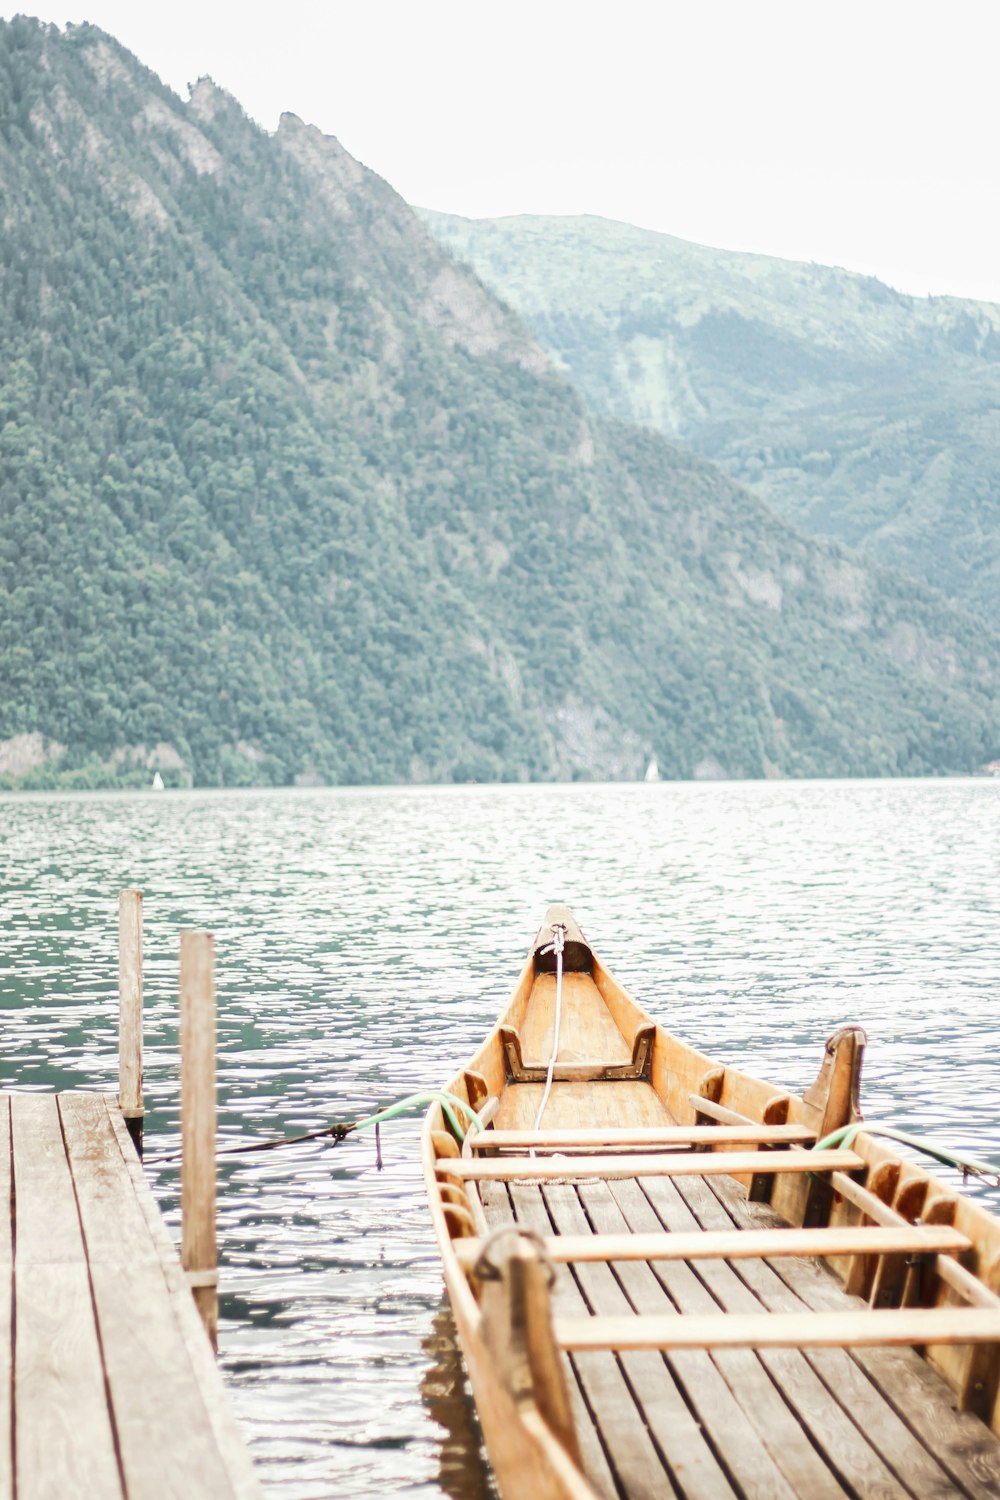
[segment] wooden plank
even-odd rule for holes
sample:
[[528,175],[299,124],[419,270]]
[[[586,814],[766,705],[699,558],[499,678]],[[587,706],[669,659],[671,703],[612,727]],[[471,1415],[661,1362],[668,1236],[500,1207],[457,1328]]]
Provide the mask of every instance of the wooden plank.
[[11,1188],[10,1103],[7,1097],[0,1095],[0,1497],[6,1500],[14,1493],[11,1417],[12,1412],[13,1286],[13,1234]]
[[[617,1360],[611,1353],[581,1354],[572,1361],[622,1492],[631,1497],[659,1500],[670,1490],[664,1466],[683,1476],[688,1500],[734,1500],[735,1493],[672,1381],[666,1379],[662,1360],[644,1355]],[[538,1187],[516,1184],[510,1190],[517,1220],[538,1232],[552,1233],[552,1222]],[[559,1269],[554,1290],[555,1315],[566,1306],[585,1311],[587,1304],[576,1280],[567,1268]],[[654,1443],[644,1414],[638,1409],[631,1388],[636,1380],[654,1383],[656,1407],[652,1408],[658,1434],[663,1433],[663,1453]]]
[[[580,1375],[575,1361],[563,1356],[566,1362],[568,1397],[581,1454],[583,1468],[591,1484],[607,1500],[616,1500],[618,1489],[581,1387]],[[483,1208],[488,1221],[492,1227],[515,1222],[514,1212],[506,1186],[502,1184],[485,1184],[483,1188]],[[571,1310],[577,1310],[579,1305],[571,1299],[574,1289],[567,1272],[557,1272],[553,1295]],[[584,1356],[584,1363],[596,1361],[598,1365],[607,1365],[610,1355]],[[544,1216],[539,1197],[538,1206]],[[546,1216],[545,1225],[551,1229]]]
[[[748,1398],[742,1405],[719,1370],[705,1353],[693,1352],[668,1356],[667,1368],[645,1361],[641,1367],[652,1371],[648,1391],[631,1381],[656,1437],[662,1441],[660,1424],[665,1416],[657,1398],[664,1381],[672,1376],[677,1382],[711,1446],[740,1495],[762,1500],[795,1495],[748,1410],[754,1401],[767,1402],[766,1377],[757,1365],[758,1384],[754,1387],[751,1369],[743,1372],[750,1377]],[[620,1266],[615,1277],[606,1266],[586,1265],[576,1269],[588,1302],[597,1314],[625,1312],[632,1306],[663,1313],[673,1321],[681,1322],[661,1283],[645,1265],[630,1263]],[[606,1184],[596,1183],[576,1190],[568,1184],[551,1185],[543,1193],[559,1228],[578,1235],[589,1219],[600,1231],[619,1231],[627,1225]],[[638,1364],[642,1356],[629,1355],[624,1358]]]
[[[800,1256],[880,1255],[890,1253],[926,1254],[938,1251],[959,1251],[969,1248],[969,1238],[949,1226],[910,1226],[896,1229],[853,1227],[807,1230],[788,1229],[673,1232],[669,1233],[561,1234],[544,1240],[544,1252],[553,1262],[616,1261],[687,1261]],[[475,1263],[483,1243],[478,1239],[467,1239],[454,1245],[459,1261],[468,1268]]]
[[51,1094],[11,1094],[10,1099],[16,1205],[16,1256],[18,1265],[67,1263],[85,1266],[85,1254],[70,1171],[63,1140],[56,1096]]
[[541,1129],[537,1131],[499,1130],[486,1131],[469,1137],[473,1152],[507,1149],[584,1149],[635,1146],[699,1145],[776,1143],[789,1144],[815,1141],[815,1132],[803,1126],[792,1125],[612,1127],[601,1130]]
[[[852,1473],[872,1467],[884,1478],[888,1476],[866,1444],[844,1420],[836,1403],[797,1351],[772,1351],[761,1355],[750,1351],[718,1350],[710,1356],[760,1432],[763,1440],[794,1486],[805,1496],[828,1497],[857,1492],[841,1483],[844,1452],[852,1458]],[[652,1270],[682,1313],[713,1314],[720,1308],[741,1311],[740,1293],[754,1302],[726,1262],[687,1264],[653,1263]],[[632,1230],[642,1232],[662,1222],[672,1231],[684,1232],[696,1223],[681,1195],[679,1184],[668,1179],[656,1179],[641,1186],[638,1182],[613,1183],[609,1188]],[[697,1183],[702,1179],[686,1178],[684,1184]]]
[[[641,1081],[605,1081],[599,1087],[578,1083],[557,1083],[553,1087],[545,1115],[546,1128],[602,1128],[618,1126],[624,1119],[643,1126],[667,1126],[675,1123],[653,1086]],[[545,1085],[527,1083],[503,1089],[496,1118],[497,1129],[532,1129]]]
[[215,1439],[208,1412],[202,1403],[186,1340],[173,1303],[183,1298],[190,1303],[190,1293],[182,1287],[172,1296],[158,1264],[113,1265],[103,1262],[91,1268],[94,1294],[128,1500],[185,1500],[196,1494],[231,1500],[238,1493]]
[[107,1500],[124,1495],[105,1387],[104,1373],[87,1269],[83,1263],[22,1260],[18,1244],[15,1305],[16,1335],[14,1393],[16,1420],[15,1440],[18,1500],[63,1500],[71,1494]]
[[122,1157],[109,1114],[109,1101],[103,1095],[66,1093],[58,1096],[58,1107],[82,1225],[89,1264],[133,1265],[147,1263],[159,1266],[159,1258]]
[[[774,1350],[760,1356],[776,1377],[788,1382],[787,1389],[813,1440],[862,1500],[880,1500],[889,1491],[907,1492],[923,1500],[951,1495],[946,1475],[926,1450],[908,1432],[844,1349],[805,1350]],[[787,1261],[755,1261],[700,1268],[700,1274],[708,1278],[727,1311],[797,1311],[804,1307],[776,1273]],[[714,1190],[722,1183],[728,1196],[743,1203],[744,1223],[772,1223],[775,1217],[769,1209],[748,1204],[729,1179],[685,1179],[676,1189],[691,1221],[713,1232],[732,1222],[719,1202],[723,1194]],[[821,1261],[797,1259],[793,1264],[814,1266],[822,1274]],[[858,1306],[840,1294],[832,1307]]]
[[[882,1426],[884,1418],[873,1420],[881,1411],[896,1416],[923,1456],[923,1470],[914,1459],[912,1448],[904,1454],[908,1473],[923,1474],[930,1459],[945,1472],[947,1488],[940,1490],[924,1480],[918,1494],[968,1495],[974,1500],[995,1500],[1000,1491],[1000,1442],[979,1419],[955,1409],[954,1395],[942,1377],[911,1349],[857,1349],[843,1354],[828,1350],[805,1356],[812,1361],[837,1360],[832,1383],[866,1424]],[[774,1263],[774,1277],[797,1303],[819,1310],[843,1307],[845,1295],[834,1276],[819,1262],[788,1260]],[[774,1220],[770,1210],[749,1207],[736,1186],[725,1179],[714,1179],[708,1186],[733,1223],[755,1225]],[[853,1364],[876,1393],[879,1403],[856,1399],[851,1380],[844,1377],[844,1368]],[[902,1452],[902,1444],[895,1439],[890,1447],[894,1455]],[[855,1308],[865,1305],[849,1296],[848,1305]]]
[[655,1156],[601,1156],[550,1158],[474,1158],[436,1162],[437,1167],[455,1176],[485,1180],[513,1181],[517,1180],[548,1181],[594,1178],[602,1179],[716,1174],[746,1175],[761,1171],[788,1173],[816,1173],[865,1169],[868,1164],[853,1152],[838,1150],[821,1151],[790,1150],[778,1153],[756,1152],[727,1152],[717,1156],[698,1153]]
[[210,1423],[215,1444],[225,1463],[232,1492],[240,1500],[260,1500],[261,1491],[250,1456],[234,1416],[210,1342],[189,1290],[176,1250],[165,1225],[140,1162],[132,1147],[121,1112],[109,1105],[108,1114],[123,1160],[160,1261],[161,1270],[172,1298],[173,1310],[188,1352],[202,1405]]
[[601,1349],[631,1349],[800,1348],[987,1343],[1000,1342],[1000,1314],[974,1308],[886,1308],[859,1312],[764,1314],[672,1318],[639,1316],[557,1320],[556,1333],[560,1345],[568,1350]]

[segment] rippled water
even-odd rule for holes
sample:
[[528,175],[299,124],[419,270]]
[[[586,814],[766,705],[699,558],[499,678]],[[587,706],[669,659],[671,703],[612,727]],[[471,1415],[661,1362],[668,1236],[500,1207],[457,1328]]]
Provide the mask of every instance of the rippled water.
[[[980,781],[537,787],[0,797],[0,889],[4,935],[0,989],[0,1086],[113,1088],[116,1068],[116,891],[127,884],[145,888],[147,1152],[175,1143],[177,1126],[177,935],[183,927],[217,933],[221,1128],[227,1138],[312,1128],[449,1077],[494,1022],[548,901],[566,900],[607,962],[653,1015],[708,1052],[797,1090],[813,1078],[825,1037],[845,1020],[869,1030],[864,1096],[868,1117],[922,1130],[1000,1160],[1000,1062],[996,1049],[1000,960],[1000,783]],[[224,1273],[222,1356],[229,1388],[270,1494],[292,1500],[328,1495],[480,1498],[489,1492],[457,1374],[417,1162],[417,1122],[384,1130],[385,1170],[376,1171],[371,1138],[241,1159],[221,1169],[220,1231]],[[160,1167],[153,1184],[176,1233],[176,1171]]]

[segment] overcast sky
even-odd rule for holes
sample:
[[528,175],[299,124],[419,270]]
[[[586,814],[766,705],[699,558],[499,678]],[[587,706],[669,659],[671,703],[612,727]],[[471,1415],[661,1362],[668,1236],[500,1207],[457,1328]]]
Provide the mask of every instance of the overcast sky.
[[876,275],[903,290],[1000,299],[1000,0],[601,0],[284,0],[278,5],[257,0],[93,0],[32,5],[19,8],[58,23],[89,20],[111,32],[185,98],[188,84],[207,73],[268,130],[286,109],[329,132],[415,204],[473,216],[521,213],[596,213],[714,245],[841,265]]

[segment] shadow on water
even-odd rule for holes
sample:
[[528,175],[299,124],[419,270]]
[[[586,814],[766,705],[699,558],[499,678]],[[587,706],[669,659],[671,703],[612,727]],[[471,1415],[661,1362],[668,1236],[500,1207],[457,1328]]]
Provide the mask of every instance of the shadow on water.
[[421,1348],[431,1361],[421,1380],[421,1393],[426,1408],[433,1420],[443,1429],[439,1452],[439,1480],[442,1491],[453,1500],[496,1500],[497,1495],[483,1447],[482,1438],[467,1384],[454,1321],[447,1302],[443,1301],[434,1316],[431,1330],[422,1340]]

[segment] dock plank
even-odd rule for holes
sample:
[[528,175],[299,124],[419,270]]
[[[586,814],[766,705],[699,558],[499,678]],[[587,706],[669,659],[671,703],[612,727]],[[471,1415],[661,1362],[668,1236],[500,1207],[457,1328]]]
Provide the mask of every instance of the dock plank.
[[[201,1493],[224,1500],[259,1500],[259,1485],[225,1398],[220,1376],[179,1261],[149,1188],[117,1104],[106,1095],[0,1095],[0,1337],[8,1363],[13,1348],[13,1379],[1,1388],[13,1392],[13,1442],[9,1427],[11,1401],[0,1419],[0,1498],[16,1493],[18,1500],[62,1500],[69,1495],[85,1495],[88,1500],[183,1500]],[[5,1164],[13,1173],[14,1213],[3,1218]],[[4,1157],[4,1132],[9,1118],[10,1142]]]
[[65,1500],[66,1496],[108,1497],[124,1496],[86,1265],[82,1263],[22,1261],[18,1252],[15,1303],[16,1333],[14,1395],[15,1417],[15,1454],[18,1500]]

